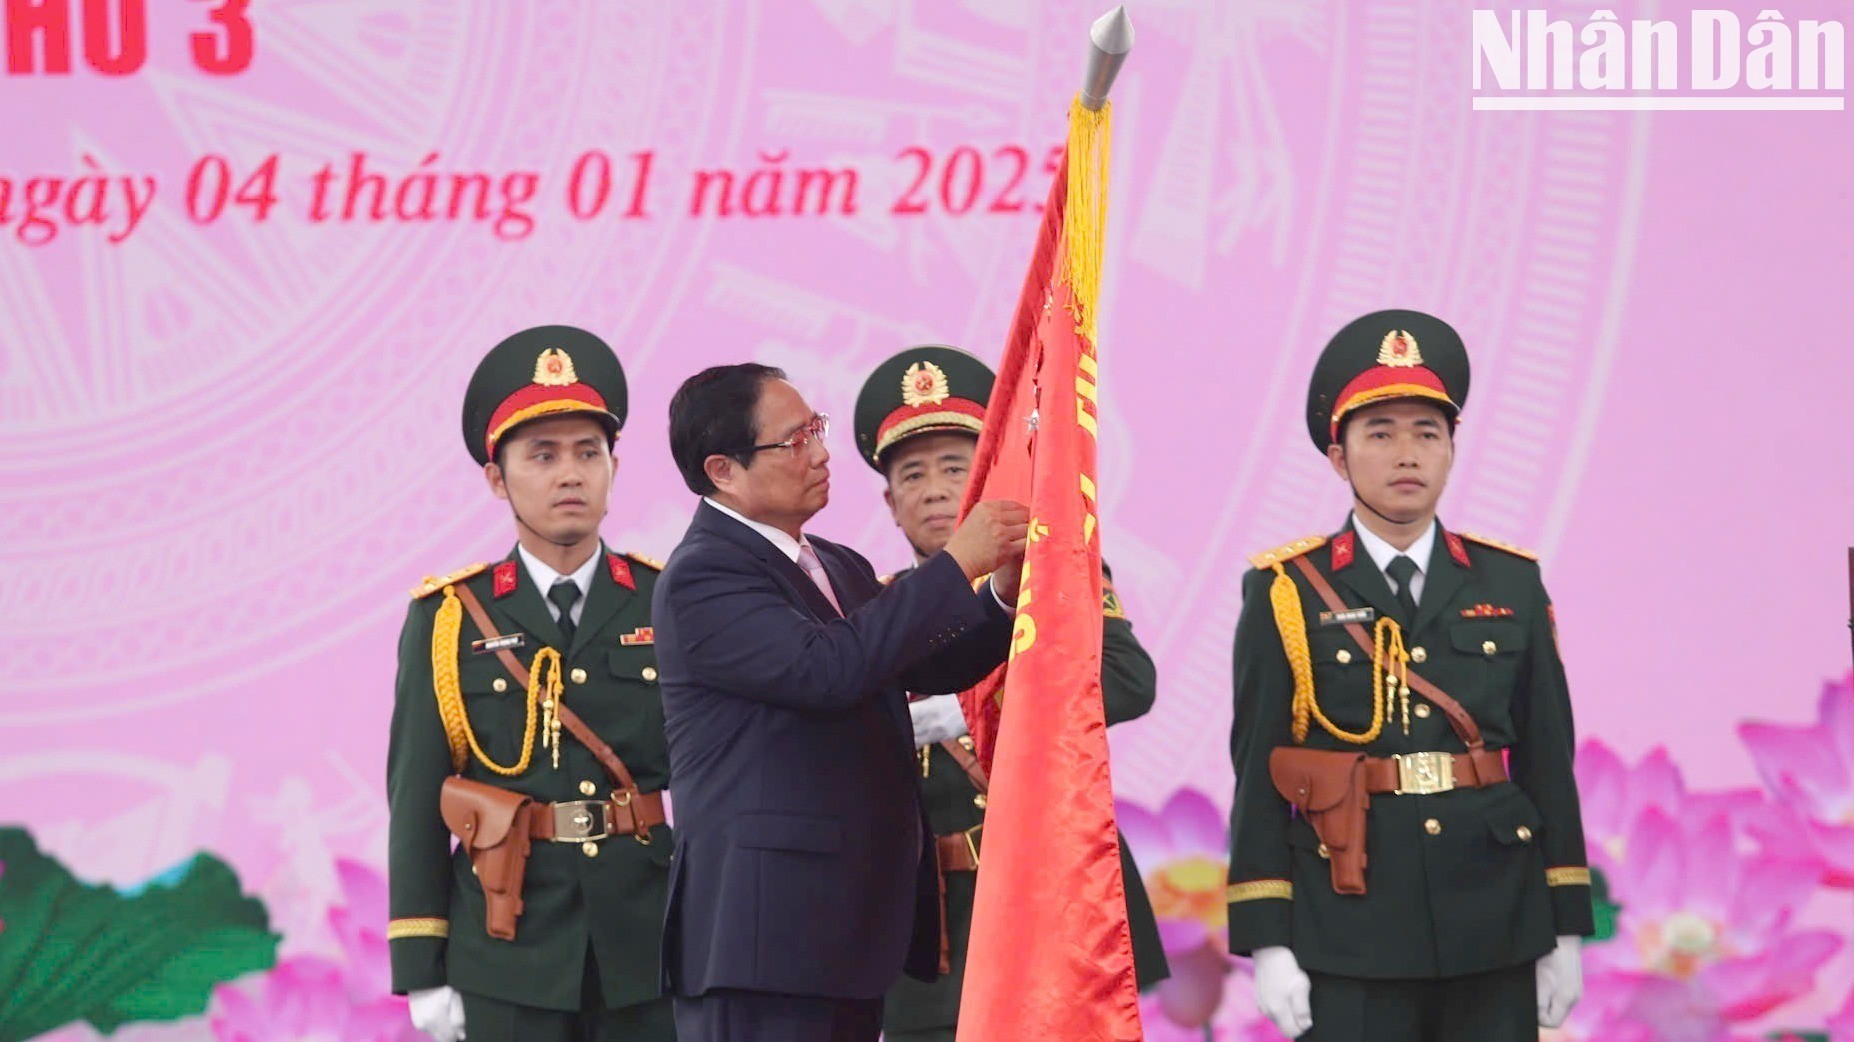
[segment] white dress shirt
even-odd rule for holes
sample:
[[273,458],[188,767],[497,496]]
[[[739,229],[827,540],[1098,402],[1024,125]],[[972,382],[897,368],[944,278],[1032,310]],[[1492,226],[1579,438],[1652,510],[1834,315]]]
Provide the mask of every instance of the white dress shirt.
[[1353,527],[1359,541],[1385,578],[1393,593],[1397,592],[1395,580],[1390,577],[1386,566],[1397,556],[1409,556],[1418,567],[1410,582],[1413,602],[1420,603],[1426,577],[1426,569],[1431,557],[1438,525],[1434,523],[1406,550],[1399,550],[1366,527],[1353,512]]
[[573,602],[571,609],[572,621],[576,627],[582,618],[594,572],[603,553],[603,545],[596,549],[586,562],[569,575],[563,576],[518,544],[518,553],[536,587],[541,593],[551,616],[559,622],[559,608],[547,595],[554,585],[563,578],[574,583],[580,591],[580,597]]

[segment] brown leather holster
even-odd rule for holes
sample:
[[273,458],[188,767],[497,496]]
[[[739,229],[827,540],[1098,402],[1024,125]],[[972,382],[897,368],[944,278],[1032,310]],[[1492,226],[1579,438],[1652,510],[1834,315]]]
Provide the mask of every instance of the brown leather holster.
[[1365,894],[1366,836],[1369,795],[1364,777],[1366,757],[1363,753],[1311,749],[1295,746],[1274,748],[1269,757],[1269,773],[1276,790],[1308,820],[1323,846],[1323,853],[1330,858],[1333,888],[1339,894]]
[[491,938],[514,940],[517,920],[523,909],[522,890],[531,844],[532,819],[537,806],[532,797],[453,774],[443,782],[439,801],[441,818],[470,858],[486,898],[486,929]]

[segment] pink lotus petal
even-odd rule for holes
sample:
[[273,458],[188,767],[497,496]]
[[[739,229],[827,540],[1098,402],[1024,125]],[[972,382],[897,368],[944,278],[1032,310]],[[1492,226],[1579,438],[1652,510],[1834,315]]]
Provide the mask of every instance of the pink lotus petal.
[[1229,852],[1228,819],[1206,795],[1194,789],[1183,789],[1173,795],[1164,808],[1162,815],[1169,827],[1177,850],[1185,854],[1198,854],[1221,860],[1227,858]]
[[1631,781],[1631,801],[1634,808],[1639,809],[1651,806],[1674,808],[1682,806],[1686,801],[1687,792],[1681,772],[1665,746],[1656,746],[1638,767]]
[[1115,807],[1117,823],[1130,851],[1146,874],[1162,864],[1174,859],[1177,855],[1172,842],[1170,831],[1160,816],[1136,804],[1116,800]]
[[[1697,828],[1685,829],[1684,862],[1688,869],[1681,906],[1686,910],[1720,920],[1727,919],[1736,882],[1736,849],[1729,821],[1724,816],[1700,820]],[[1683,816],[1686,823],[1696,820]]]
[[1288,1042],[1287,1038],[1265,1017],[1258,1017],[1239,1028],[1236,1036],[1237,1042]]
[[1840,1010],[1829,1018],[1826,1026],[1830,1036],[1830,1042],[1854,1042],[1854,988],[1851,988],[1845,1002]]
[[1158,918],[1157,924],[1162,946],[1169,959],[1176,953],[1184,953],[1216,942],[1220,939],[1211,937],[1205,924],[1196,919]]
[[1589,740],[1576,752],[1575,771],[1586,832],[1595,840],[1619,834],[1626,828],[1628,816],[1627,789],[1628,770],[1619,756],[1600,740]]
[[377,922],[382,930],[388,918],[388,891],[385,876],[372,867],[351,859],[341,858],[336,861],[335,869],[343,896],[343,905],[352,912],[363,922]]
[[1841,940],[1825,930],[1791,934],[1764,955],[1722,960],[1707,968],[1695,981],[1716,1005],[1722,1018],[1733,1023],[1754,1020],[1814,990],[1817,971],[1840,950]]
[[1822,868],[1818,861],[1760,855],[1743,862],[1739,883],[1729,910],[1729,920],[1737,933],[1750,937],[1762,937],[1775,930],[1780,930],[1787,921],[1792,910],[1806,902],[1821,876]]
[[1230,957],[1211,945],[1202,945],[1195,949],[1175,955],[1168,954],[1172,976],[1158,986],[1159,1004],[1167,1018],[1180,1025],[1200,1028],[1214,1016],[1223,998],[1224,982],[1232,970]]
[[1737,731],[1754,758],[1760,776],[1773,792],[1801,795],[1807,800],[1806,812],[1816,813],[1846,797],[1854,786],[1849,774],[1849,765],[1839,754],[1834,739],[1824,725],[1797,727],[1747,721],[1739,726]]
[[1643,1026],[1653,1026],[1655,1039],[1667,1042],[1731,1042],[1731,1035],[1713,1003],[1688,983],[1667,978],[1651,978],[1643,981],[1630,1003],[1626,1016],[1628,1021]]
[[1831,739],[1842,763],[1854,769],[1854,670],[1840,680],[1825,683],[1818,704],[1818,716],[1820,723]]
[[1612,894],[1637,917],[1680,909],[1686,894],[1686,862],[1682,835],[1675,821],[1658,808],[1649,808],[1637,817],[1629,834],[1627,855],[1611,880]]
[[1824,867],[1823,885],[1845,889],[1854,888],[1854,826],[1833,826],[1811,822],[1804,829]]

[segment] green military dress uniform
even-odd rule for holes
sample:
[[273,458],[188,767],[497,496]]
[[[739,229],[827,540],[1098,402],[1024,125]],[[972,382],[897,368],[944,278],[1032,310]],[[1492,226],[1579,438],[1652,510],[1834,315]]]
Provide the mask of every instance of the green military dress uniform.
[[[856,408],[856,439],[866,461],[886,477],[884,456],[892,447],[915,435],[950,432],[979,435],[994,376],[982,362],[957,348],[926,344],[904,351],[879,366],[864,386]],[[883,1030],[889,1042],[952,1042],[970,938],[976,880],[974,871],[945,872],[949,972],[930,984],[904,977],[887,993]],[[1109,726],[1147,714],[1156,699],[1156,670],[1150,656],[1140,644],[1107,575],[1104,587],[1102,682],[1106,722]],[[961,761],[971,758],[931,744],[919,750],[922,772],[922,795],[930,830],[937,836],[969,836],[972,852],[982,855],[986,797]],[[1169,971],[1151,904],[1134,860],[1123,839],[1120,850],[1137,978],[1142,989],[1168,977]],[[957,739],[961,751],[971,752],[970,737]]]
[[[561,701],[616,753],[643,794],[665,789],[670,771],[648,611],[659,563],[601,548],[570,642],[517,552],[493,567],[479,564],[419,584],[402,631],[388,762],[390,923],[388,928],[393,990],[401,994],[448,984],[463,994],[470,1039],[585,1037],[673,1040],[673,1019],[658,986],[658,956],[673,836],[665,824],[631,835],[597,836],[599,817],[579,803],[609,800],[615,781],[589,749],[565,731],[550,737],[545,703],[551,678],[558,675]],[[544,327],[511,337],[486,358],[471,386],[465,413],[465,438],[480,463],[492,457],[495,440],[528,419],[588,411],[615,433],[623,415],[623,377],[608,347],[589,334],[564,327]],[[532,842],[515,937],[505,941],[488,935],[484,892],[465,853],[454,846],[439,809],[440,787],[453,773],[590,816],[592,838]],[[467,587],[507,649],[537,682],[532,697],[458,599]],[[442,711],[447,690],[462,709],[461,728]]]
[[[1491,540],[1436,528],[1414,614],[1397,596],[1350,522],[1332,537],[1310,537],[1253,557],[1235,639],[1232,753],[1237,782],[1233,805],[1228,899],[1230,950],[1238,955],[1273,946],[1288,946],[1314,982],[1312,1039],[1537,1038],[1534,962],[1554,947],[1555,936],[1593,933],[1589,878],[1573,767],[1573,719],[1549,598],[1533,555]],[[1315,376],[1308,417],[1316,446],[1326,449],[1349,409],[1398,397],[1435,400],[1453,420],[1466,396],[1467,358],[1451,328],[1415,312],[1388,312],[1362,318],[1333,340]],[[1292,746],[1403,759],[1413,772],[1404,792],[1371,795],[1366,826],[1365,894],[1336,893],[1330,857],[1310,823],[1270,784],[1270,754]],[[1467,709],[1489,750],[1505,750],[1510,781],[1439,789],[1429,753],[1462,754],[1467,747],[1440,708],[1401,682],[1407,671],[1432,683]],[[1300,566],[1310,564],[1344,603],[1344,616],[1331,611]],[[1367,652],[1343,625],[1350,619],[1372,634],[1374,649]]]

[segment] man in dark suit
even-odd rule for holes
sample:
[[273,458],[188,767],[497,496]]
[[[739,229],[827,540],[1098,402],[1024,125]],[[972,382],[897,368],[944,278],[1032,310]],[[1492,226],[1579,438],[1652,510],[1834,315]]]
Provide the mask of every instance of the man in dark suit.
[[941,552],[886,589],[860,554],[804,533],[802,528],[829,500],[827,424],[776,368],[747,364],[709,369],[686,382],[670,404],[670,447],[685,481],[704,501],[656,587],[653,611],[679,824],[664,938],[664,975],[683,1042],[873,1042],[880,1030],[883,994],[903,970],[929,980],[937,969],[941,939],[939,877],[917,790],[906,691],[951,692],[973,685],[1006,657],[1028,516],[1017,503],[980,503]]

